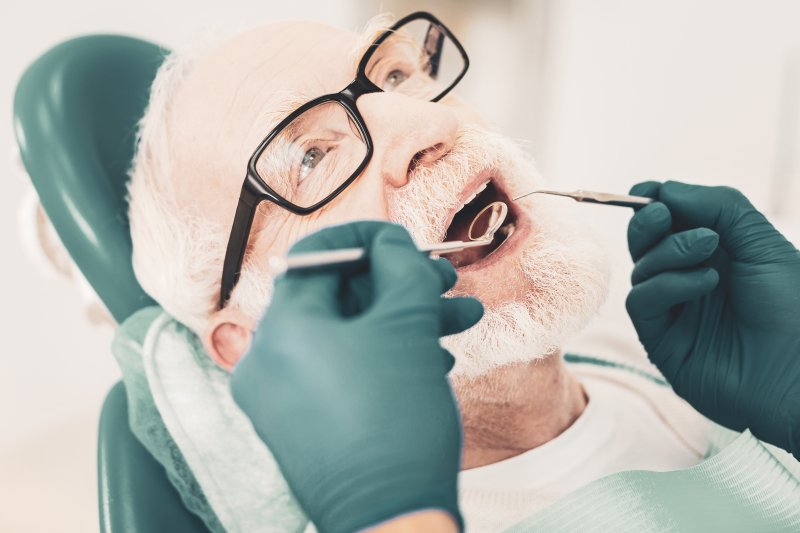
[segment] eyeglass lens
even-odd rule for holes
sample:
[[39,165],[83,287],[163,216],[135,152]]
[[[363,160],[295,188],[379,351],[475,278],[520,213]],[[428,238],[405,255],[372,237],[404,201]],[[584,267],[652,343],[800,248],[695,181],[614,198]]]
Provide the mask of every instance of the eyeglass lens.
[[310,207],[325,198],[349,178],[367,154],[367,145],[357,126],[346,109],[337,102],[324,102],[306,111],[286,126],[267,146],[256,161],[256,169],[270,186],[285,199],[301,207]]
[[439,26],[424,19],[417,19],[409,22],[398,29],[381,43],[368,62],[365,71],[367,78],[385,92],[399,92],[405,95],[425,100],[433,100],[451,86],[464,69],[464,59],[455,45]]
[[[306,111],[290,123],[269,143],[255,163],[260,177],[285,199],[301,207],[310,207],[325,199],[353,175],[367,156],[367,145],[349,112],[337,102],[325,102]],[[434,99],[450,87],[464,69],[464,60],[456,46],[437,25],[419,18],[403,25],[379,45],[366,65],[365,74],[373,83],[386,92],[398,92],[408,96],[428,101]]]

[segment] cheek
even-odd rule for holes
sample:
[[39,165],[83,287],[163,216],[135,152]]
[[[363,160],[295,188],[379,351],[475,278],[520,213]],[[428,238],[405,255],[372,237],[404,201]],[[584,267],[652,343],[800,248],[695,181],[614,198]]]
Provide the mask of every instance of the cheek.
[[319,228],[359,220],[389,220],[383,187],[379,180],[370,174],[365,173],[361,176],[337,198],[322,210],[316,222]]
[[254,250],[258,255],[273,256],[284,256],[294,243],[303,237],[313,232],[321,226],[319,220],[320,216],[315,213],[308,216],[300,216],[292,214],[283,215],[280,221],[270,221],[257,231],[258,235]]
[[358,220],[389,220],[385,199],[381,188],[376,186],[364,174],[337,198],[322,209],[309,216],[290,215],[281,225],[268,226],[260,236],[258,247],[262,250],[268,250],[270,255],[284,255],[294,243],[307,235],[325,227],[336,225]]

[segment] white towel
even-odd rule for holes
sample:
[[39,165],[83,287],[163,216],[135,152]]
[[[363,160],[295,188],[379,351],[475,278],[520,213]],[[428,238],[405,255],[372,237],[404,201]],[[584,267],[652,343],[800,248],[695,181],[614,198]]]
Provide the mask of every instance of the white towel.
[[229,375],[217,367],[206,354],[196,336],[163,312],[149,325],[142,348],[142,363],[154,403],[167,429],[221,524],[227,532],[276,532],[303,531],[309,522],[292,495],[272,455],[257,435],[249,420],[234,402],[229,387]]

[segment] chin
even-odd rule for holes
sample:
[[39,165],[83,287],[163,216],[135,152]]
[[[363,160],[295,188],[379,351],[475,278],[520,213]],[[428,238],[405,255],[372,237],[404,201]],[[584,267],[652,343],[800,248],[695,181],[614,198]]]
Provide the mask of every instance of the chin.
[[481,300],[485,307],[485,314],[481,321],[466,332],[443,339],[443,345],[452,352],[457,362],[451,374],[456,380],[479,377],[506,365],[531,362],[559,353],[561,348],[590,321],[605,300],[609,277],[609,264],[604,252],[589,230],[573,221],[559,200],[545,198],[528,202],[524,205],[514,204],[510,211],[515,213],[514,230],[487,254],[465,264],[455,262],[460,279],[449,295],[471,295]]

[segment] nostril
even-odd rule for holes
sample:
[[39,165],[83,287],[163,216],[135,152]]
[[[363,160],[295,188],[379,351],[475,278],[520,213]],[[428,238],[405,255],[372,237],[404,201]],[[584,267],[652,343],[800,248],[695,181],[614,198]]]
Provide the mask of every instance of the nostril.
[[434,163],[443,157],[449,151],[444,143],[438,143],[418,152],[413,156],[409,164],[408,171],[409,174],[415,170],[419,166]]
[[407,172],[407,175],[409,175],[416,169],[419,164],[421,157],[422,152],[417,152],[412,158],[409,164]]

